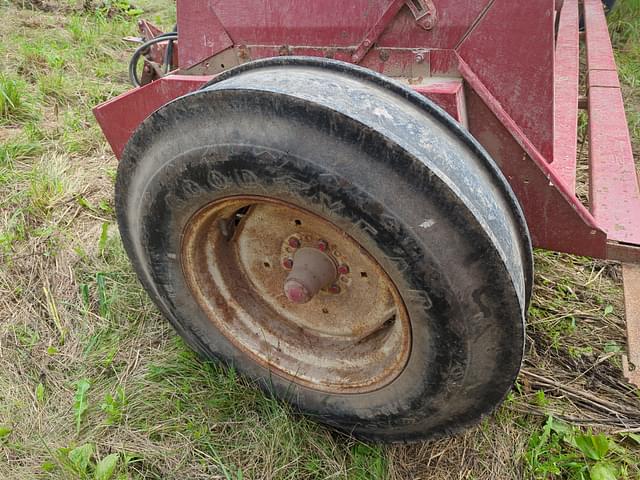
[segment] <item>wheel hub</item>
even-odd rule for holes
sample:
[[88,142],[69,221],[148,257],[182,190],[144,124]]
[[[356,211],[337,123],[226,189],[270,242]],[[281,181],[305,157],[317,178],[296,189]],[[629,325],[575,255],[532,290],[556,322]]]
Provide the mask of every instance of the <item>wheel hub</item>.
[[331,284],[336,280],[337,272],[336,266],[330,257],[319,249],[306,247],[297,251],[294,256],[292,264],[292,270],[287,277],[284,284],[284,291],[286,296],[291,302],[299,304],[306,303],[323,288]]
[[212,203],[195,214],[185,228],[182,252],[183,271],[194,296],[209,318],[232,343],[264,366],[298,383],[324,391],[353,393],[375,390],[389,383],[402,371],[409,355],[411,334],[408,316],[400,295],[390,278],[374,258],[352,238],[323,218],[293,205],[269,198],[244,196],[229,198]]

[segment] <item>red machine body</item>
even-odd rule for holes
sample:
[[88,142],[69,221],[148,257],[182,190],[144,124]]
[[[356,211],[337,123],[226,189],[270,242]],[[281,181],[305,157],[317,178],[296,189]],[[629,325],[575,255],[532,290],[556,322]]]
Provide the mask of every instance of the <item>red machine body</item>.
[[[633,263],[640,263],[640,194],[617,73],[601,0],[541,0],[529,3],[504,0],[339,0],[292,1],[278,0],[177,0],[179,68],[167,76],[96,107],[95,114],[116,155],[120,156],[132,132],[150,113],[175,98],[195,90],[222,71],[251,60],[284,55],[321,56],[354,63],[392,77],[432,99],[467,128],[500,166],[523,207],[534,245],[542,248]],[[588,108],[589,196],[585,204],[575,195],[579,108]],[[585,87],[581,93],[579,65],[580,38],[579,17],[584,18],[587,66]]]

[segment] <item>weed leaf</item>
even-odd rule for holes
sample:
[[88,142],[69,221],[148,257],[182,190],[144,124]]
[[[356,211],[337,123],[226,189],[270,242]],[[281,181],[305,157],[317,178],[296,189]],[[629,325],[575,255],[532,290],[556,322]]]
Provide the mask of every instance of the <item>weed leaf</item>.
[[584,455],[591,459],[596,461],[604,459],[609,449],[609,443],[608,438],[604,435],[595,435],[585,434],[583,435],[576,435],[575,438],[576,445]]
[[552,418],[551,425],[551,429],[555,432],[562,436],[571,435],[573,434],[573,428],[569,425],[563,422],[556,419]]
[[6,437],[12,432],[12,428],[5,426],[0,426],[0,440],[5,438]]
[[69,452],[68,457],[71,462],[76,469],[78,473],[82,474],[86,474],[87,472],[91,457],[94,451],[94,445],[89,443],[90,444],[85,444],[74,449]]
[[76,387],[76,391],[74,397],[74,405],[73,407],[75,415],[76,423],[76,429],[79,433],[82,419],[87,409],[88,409],[87,392],[89,390],[91,383],[86,379],[82,379],[73,383]]
[[543,407],[547,406],[548,402],[546,398],[545,393],[543,390],[538,390],[536,393],[535,400],[537,404],[541,407]]
[[98,250],[100,255],[104,255],[104,254],[108,239],[108,233],[109,223],[107,222],[103,222],[101,229],[101,234],[99,240],[99,246]]
[[94,479],[97,480],[110,480],[114,473],[118,463],[120,455],[117,453],[112,453],[104,458],[96,465]]
[[89,288],[88,284],[84,283],[80,285],[80,292],[83,304],[86,309],[89,309],[90,305],[90,295]]
[[623,351],[623,347],[619,345],[614,341],[609,341],[605,343],[604,348],[604,352],[609,353],[615,352],[613,353],[615,353]]
[[640,434],[633,433],[629,432],[624,435],[628,438],[630,438],[640,445]]
[[58,465],[58,464],[50,460],[48,460],[43,463],[42,463],[41,467],[44,472],[50,473],[55,471]]
[[118,385],[115,395],[107,394],[100,408],[107,414],[106,425],[112,425],[120,421],[123,415],[123,410],[127,402],[124,389]]
[[44,401],[45,389],[43,384],[42,383],[38,383],[38,384],[35,391],[37,401],[42,404]]
[[88,210],[95,212],[95,207],[85,198],[81,196],[80,196],[76,198],[77,203],[82,207]]
[[619,478],[618,471],[616,467],[608,463],[598,462],[590,468],[589,473],[592,480],[616,480]]

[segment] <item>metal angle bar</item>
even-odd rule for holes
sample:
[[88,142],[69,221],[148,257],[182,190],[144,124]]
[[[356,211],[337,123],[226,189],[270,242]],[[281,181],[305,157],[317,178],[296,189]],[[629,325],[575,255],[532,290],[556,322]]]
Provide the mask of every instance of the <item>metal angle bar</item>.
[[584,10],[589,81],[588,97],[589,101],[589,121],[590,205],[591,211],[597,222],[605,231],[609,240],[640,246],[640,192],[621,90],[618,83],[615,63],[602,3],[598,0],[584,0]]
[[437,79],[433,77],[429,83],[416,85],[412,85],[412,89],[430,99],[436,103],[466,128],[468,128],[468,123],[464,95],[463,83],[461,79]]
[[623,263],[640,264],[640,246],[636,245],[622,243],[611,240],[607,242],[607,251],[606,258],[612,260],[616,260]]
[[555,64],[554,115],[554,155],[552,163],[553,168],[563,180],[569,190],[575,193],[577,150],[577,138],[579,66],[579,25],[578,0],[565,0],[561,9],[556,43]]
[[479,25],[493,5],[496,0],[490,0],[488,4],[484,8],[468,29],[458,41],[452,50],[457,50],[460,46],[475,29]]
[[584,0],[583,5],[586,41],[587,61],[588,69],[607,70],[616,70],[616,66],[612,51],[612,46],[604,12],[604,8],[601,0]]
[[405,3],[406,0],[393,0],[376,23],[366,34],[364,38],[358,46],[352,56],[352,63],[358,63],[361,61],[377,40],[387,26],[395,17]]

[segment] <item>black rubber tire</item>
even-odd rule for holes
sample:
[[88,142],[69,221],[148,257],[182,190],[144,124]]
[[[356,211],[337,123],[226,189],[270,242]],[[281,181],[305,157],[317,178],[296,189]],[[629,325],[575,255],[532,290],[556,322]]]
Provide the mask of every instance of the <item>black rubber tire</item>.
[[[261,387],[314,418],[366,439],[391,442],[412,441],[449,434],[476,422],[499,404],[511,387],[520,368],[524,344],[524,323],[532,276],[531,245],[522,213],[510,188],[486,152],[455,122],[435,105],[406,88],[368,70],[329,60],[290,57],[251,63],[225,73],[205,89],[167,104],[142,123],[129,142],[119,166],[116,190],[117,216],[125,248],[145,289],[187,343],[207,358],[217,358],[258,382]],[[294,203],[330,220],[362,244],[384,267],[398,287],[411,317],[412,349],[407,366],[392,383],[376,391],[360,394],[332,394],[296,385],[254,363],[214,328],[196,304],[185,282],[180,263],[181,236],[186,223],[195,212],[208,203],[229,195],[264,195]]]

